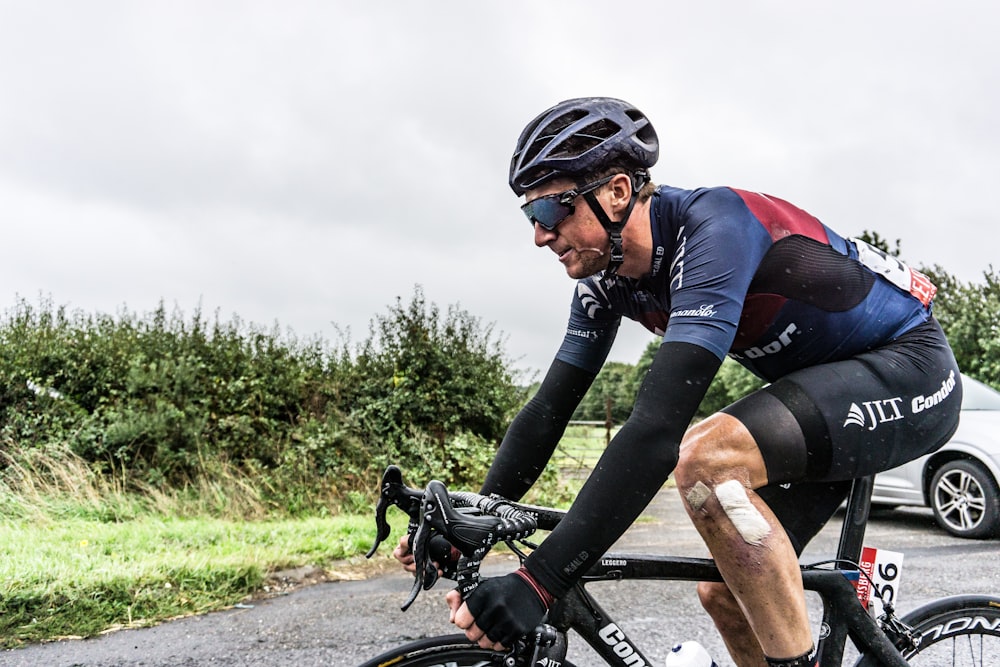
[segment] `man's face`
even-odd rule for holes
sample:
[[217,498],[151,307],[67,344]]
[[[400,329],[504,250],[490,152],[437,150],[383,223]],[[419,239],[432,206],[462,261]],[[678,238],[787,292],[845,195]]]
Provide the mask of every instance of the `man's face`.
[[[586,278],[605,269],[610,261],[610,238],[583,197],[579,195],[573,202],[575,211],[565,218],[553,229],[549,230],[537,223],[534,224],[534,242],[539,247],[549,247],[556,255],[570,277],[576,279]],[[530,202],[540,197],[561,193],[573,188],[575,184],[571,179],[557,179],[525,193],[526,202]],[[602,192],[598,189],[595,194],[600,202]]]

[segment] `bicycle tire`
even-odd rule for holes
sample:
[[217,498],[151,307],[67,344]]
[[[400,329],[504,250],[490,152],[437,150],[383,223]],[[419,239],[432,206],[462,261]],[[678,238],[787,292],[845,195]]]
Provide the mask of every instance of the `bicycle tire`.
[[[915,667],[980,667],[1000,664],[1000,598],[994,596],[972,595],[964,595],[944,598],[934,601],[907,614],[901,620],[914,629],[914,635],[921,639],[917,649],[902,651],[903,657]],[[858,659],[857,667],[879,667],[880,663],[874,656],[866,655]]]
[[[481,648],[467,639],[462,633],[423,639],[391,649],[363,663],[358,667],[487,667],[502,660],[503,655],[491,650]],[[563,661],[562,667],[574,667],[570,661]]]

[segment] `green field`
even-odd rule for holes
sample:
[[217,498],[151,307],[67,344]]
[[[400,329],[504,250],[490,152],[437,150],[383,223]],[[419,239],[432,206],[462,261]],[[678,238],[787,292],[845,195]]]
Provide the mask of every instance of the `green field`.
[[[556,466],[562,474],[579,475],[584,474],[593,468],[606,447],[609,434],[605,426],[572,424],[567,428],[553,458],[552,464]],[[610,436],[614,435],[620,427],[616,426],[611,429]]]
[[[0,523],[0,647],[9,648],[28,642],[71,636],[90,636],[109,629],[147,625],[164,619],[222,608],[263,592],[273,572],[309,565],[327,569],[352,567],[371,544],[375,526],[370,515],[246,522],[211,519],[182,519],[147,516],[120,523],[110,523],[81,519],[64,519],[56,522],[18,521]],[[396,516],[397,534],[405,528],[405,522]]]

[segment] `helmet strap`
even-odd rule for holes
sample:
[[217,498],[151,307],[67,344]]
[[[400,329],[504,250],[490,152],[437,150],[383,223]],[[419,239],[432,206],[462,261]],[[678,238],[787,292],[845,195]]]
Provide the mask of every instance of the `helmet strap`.
[[604,274],[606,278],[615,276],[624,260],[624,256],[622,240],[622,232],[638,199],[638,192],[645,183],[648,177],[645,171],[640,171],[631,179],[632,189],[630,200],[620,221],[612,221],[592,191],[584,193],[583,197],[609,235],[611,246],[610,260]]

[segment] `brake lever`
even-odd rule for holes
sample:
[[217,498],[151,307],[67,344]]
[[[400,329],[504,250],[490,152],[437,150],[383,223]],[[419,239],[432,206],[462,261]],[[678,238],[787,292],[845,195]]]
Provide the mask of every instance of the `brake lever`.
[[395,466],[389,466],[383,475],[380,497],[376,509],[377,536],[375,544],[369,552],[369,558],[390,533],[385,517],[389,505],[397,505],[409,515],[409,549],[414,559],[414,581],[409,597],[401,608],[405,611],[412,605],[421,590],[430,590],[441,576],[430,552],[431,538],[436,535],[443,535],[451,546],[461,553],[455,572],[458,589],[465,600],[477,586],[480,580],[479,567],[492,546],[499,540],[520,539],[531,534],[536,528],[537,520],[500,499],[483,497],[476,494],[458,493],[452,498],[442,481],[433,480],[422,490],[410,489],[403,484],[401,471]]
[[374,555],[381,543],[389,537],[391,529],[386,517],[388,508],[395,505],[406,512],[410,518],[408,533],[412,533],[416,528],[422,494],[417,491],[408,488],[403,482],[401,470],[396,465],[389,465],[383,474],[375,515],[376,527],[376,538],[374,543],[367,553],[365,558],[370,558]]
[[[462,554],[456,570],[456,587],[464,601],[477,588],[481,580],[479,569],[484,558],[492,546],[492,542],[487,538],[483,541],[470,541],[454,539],[461,536],[447,531],[449,522],[455,519],[453,506],[446,487],[441,481],[433,480],[427,484],[424,501],[421,507],[421,521],[429,524],[440,533],[448,536],[450,541]],[[437,575],[436,569],[434,573],[435,579]],[[449,509],[452,514],[449,518]]]
[[411,552],[414,557],[415,572],[414,573],[414,582],[410,594],[408,598],[401,607],[401,611],[406,611],[416,599],[419,593],[424,587],[426,560],[422,552],[429,540],[430,526],[425,522],[421,520],[415,532],[412,533],[411,546]]
[[383,494],[377,502],[375,514],[376,530],[376,536],[373,544],[366,554],[365,557],[370,559],[376,552],[381,543],[389,537],[391,530],[386,518],[386,514],[387,508],[393,504],[385,498]]
[[[444,527],[440,520],[441,512],[441,503],[439,497],[429,485],[421,500],[416,530],[412,534],[411,549],[414,559],[415,570],[414,583],[408,598],[401,608],[405,612],[415,600],[421,590],[429,590],[437,581],[439,577],[437,568],[429,556],[429,542],[435,528],[443,530]],[[447,491],[443,497],[447,498]],[[438,483],[441,489],[445,488]]]

